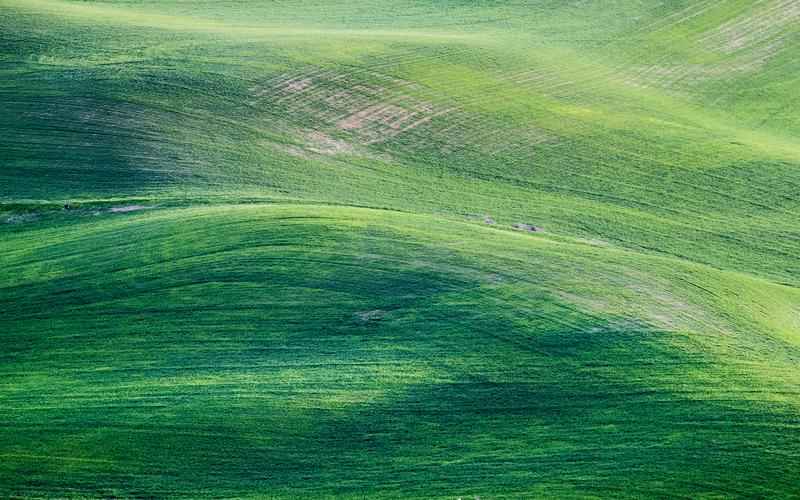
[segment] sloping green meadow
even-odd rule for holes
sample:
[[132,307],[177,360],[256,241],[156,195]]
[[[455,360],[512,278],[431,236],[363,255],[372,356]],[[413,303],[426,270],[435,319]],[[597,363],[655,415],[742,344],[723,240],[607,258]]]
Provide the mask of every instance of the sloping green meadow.
[[309,1],[0,0],[0,497],[533,498],[796,497],[800,491],[800,95],[800,7],[792,0],[443,2],[360,0],[344,3]]

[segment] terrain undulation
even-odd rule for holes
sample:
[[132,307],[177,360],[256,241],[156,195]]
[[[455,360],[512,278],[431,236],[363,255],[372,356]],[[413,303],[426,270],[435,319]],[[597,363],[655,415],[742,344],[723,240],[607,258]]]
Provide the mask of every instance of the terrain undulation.
[[390,0],[262,0],[0,0],[0,497],[532,498],[797,498],[800,494],[800,1],[794,0]]

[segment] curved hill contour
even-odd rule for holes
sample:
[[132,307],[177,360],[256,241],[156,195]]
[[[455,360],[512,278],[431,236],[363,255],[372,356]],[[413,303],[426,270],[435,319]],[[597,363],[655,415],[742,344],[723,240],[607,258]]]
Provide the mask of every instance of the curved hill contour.
[[532,498],[792,498],[800,489],[800,224],[800,93],[800,6],[789,0],[459,2],[356,0],[341,4],[320,1],[0,0],[0,470],[0,495],[7,497]]

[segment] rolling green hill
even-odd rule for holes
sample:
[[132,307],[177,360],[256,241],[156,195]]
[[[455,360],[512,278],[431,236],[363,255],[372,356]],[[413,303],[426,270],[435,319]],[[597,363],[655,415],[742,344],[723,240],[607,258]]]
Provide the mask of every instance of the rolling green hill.
[[145,0],[0,0],[0,454],[0,497],[521,498],[791,498],[800,494],[800,8],[795,0],[522,0],[496,1]]

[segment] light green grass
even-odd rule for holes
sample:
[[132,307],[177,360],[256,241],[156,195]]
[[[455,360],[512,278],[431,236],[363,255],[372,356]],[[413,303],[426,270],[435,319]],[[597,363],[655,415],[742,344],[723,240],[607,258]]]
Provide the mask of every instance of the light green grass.
[[[612,2],[393,2],[358,0],[335,6],[327,2],[0,0],[0,357],[0,495],[29,497],[102,496],[526,498],[531,497],[790,497],[797,493],[800,327],[800,122],[796,114],[800,10],[789,1]],[[538,234],[512,229],[518,223],[540,226]]]

